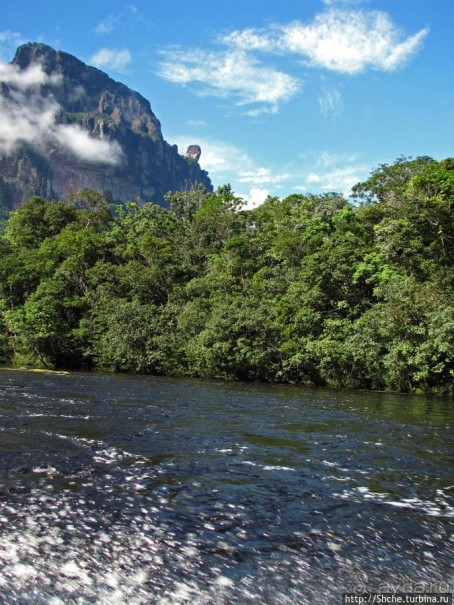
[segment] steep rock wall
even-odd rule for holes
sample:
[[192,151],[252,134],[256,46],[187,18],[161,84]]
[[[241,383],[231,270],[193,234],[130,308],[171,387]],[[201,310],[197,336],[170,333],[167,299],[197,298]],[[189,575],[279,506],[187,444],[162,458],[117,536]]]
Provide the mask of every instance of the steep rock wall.
[[[96,189],[113,201],[123,202],[134,201],[140,204],[149,201],[164,203],[164,195],[169,191],[185,190],[197,183],[202,183],[207,189],[212,190],[211,182],[206,171],[202,170],[198,162],[199,154],[180,155],[177,148],[164,141],[159,121],[152,111],[149,102],[138,93],[115,81],[98,69],[88,66],[75,57],[42,44],[29,43],[18,48],[11,67],[18,76],[0,84],[0,99],[5,116],[16,117],[22,109],[32,128],[39,128],[39,111],[45,121],[51,115],[52,123],[37,134],[25,132],[22,139],[15,140],[13,148],[0,148],[0,187],[10,208],[17,207],[33,194],[58,199],[85,189]],[[16,83],[35,66],[39,66],[43,73],[42,83],[28,86]],[[88,148],[94,142],[103,143],[105,147],[98,147]]]

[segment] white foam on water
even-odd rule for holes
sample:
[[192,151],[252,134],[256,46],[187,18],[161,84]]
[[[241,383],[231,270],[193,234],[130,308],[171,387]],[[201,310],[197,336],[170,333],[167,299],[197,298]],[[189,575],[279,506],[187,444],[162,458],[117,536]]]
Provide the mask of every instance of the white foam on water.
[[229,578],[225,576],[220,575],[215,579],[215,583],[222,587],[228,587],[233,586],[233,581]]
[[17,563],[11,567],[11,571],[13,575],[25,582],[30,580],[36,577],[37,573],[38,573],[35,567],[29,564]]
[[454,508],[447,501],[443,490],[437,490],[437,495],[433,501],[416,498],[402,498],[398,500],[392,498],[389,493],[379,493],[371,491],[365,486],[359,486],[333,495],[344,500],[350,500],[359,502],[361,498],[366,501],[383,504],[397,508],[417,511],[428,516],[448,518],[454,518]]
[[39,467],[34,467],[32,470],[33,473],[40,474],[45,474],[51,476],[61,474],[55,468],[50,466],[45,467],[41,467],[37,466]]
[[87,415],[83,416],[75,415],[69,415],[61,414],[56,417],[70,419],[87,420],[91,419],[94,417]]
[[19,416],[22,417],[33,418],[42,417],[51,417],[52,415],[41,413],[31,413],[29,414],[23,414]]
[[22,397],[26,399],[47,399],[47,397],[40,395],[39,395],[35,393],[22,392],[20,393],[15,394],[15,396],[20,397]]
[[296,469],[290,467],[280,466],[265,466],[264,465],[263,470],[268,471],[289,471],[296,472]]

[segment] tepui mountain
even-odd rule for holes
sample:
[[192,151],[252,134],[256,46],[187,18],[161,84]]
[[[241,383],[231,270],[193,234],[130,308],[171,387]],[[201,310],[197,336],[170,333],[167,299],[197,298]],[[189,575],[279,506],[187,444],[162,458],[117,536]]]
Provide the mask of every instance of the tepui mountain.
[[94,188],[112,201],[144,203],[150,201],[162,204],[168,191],[184,191],[199,182],[212,191],[212,186],[207,172],[202,170],[198,162],[201,151],[199,145],[190,145],[185,157],[180,154],[176,145],[171,145],[164,140],[159,121],[152,111],[149,102],[139,94],[95,68],[87,65],[72,55],[39,43],[28,43],[18,48],[12,63],[3,66],[0,72],[0,193],[9,208],[16,208],[32,195],[40,195],[50,199],[63,199],[69,194]]

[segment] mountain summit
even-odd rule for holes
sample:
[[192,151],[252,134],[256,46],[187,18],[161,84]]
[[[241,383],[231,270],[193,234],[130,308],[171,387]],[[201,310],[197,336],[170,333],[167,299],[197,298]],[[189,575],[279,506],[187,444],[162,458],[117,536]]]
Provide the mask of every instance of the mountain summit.
[[42,44],[28,43],[18,48],[12,63],[0,66],[0,189],[9,207],[17,207],[32,194],[59,199],[84,189],[96,189],[113,201],[134,201],[140,204],[150,200],[162,204],[167,191],[186,190],[199,181],[210,191],[212,187],[208,174],[199,167],[200,148],[196,145],[190,146],[185,157],[179,154],[177,146],[168,144],[163,138],[160,123],[152,111],[149,102],[138,93],[115,81],[98,69],[88,66],[74,56]]

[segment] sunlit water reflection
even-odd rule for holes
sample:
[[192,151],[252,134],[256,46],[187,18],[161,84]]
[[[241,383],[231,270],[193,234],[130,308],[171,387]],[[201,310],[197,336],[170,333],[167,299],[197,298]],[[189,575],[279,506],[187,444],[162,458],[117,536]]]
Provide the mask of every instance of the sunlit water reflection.
[[236,604],[297,605],[341,602],[341,592],[391,589],[417,582],[435,588],[448,585],[452,550],[448,527],[454,516],[450,470],[452,407],[446,401],[373,394],[135,377],[39,374],[1,370],[0,379],[0,603],[25,604]]

